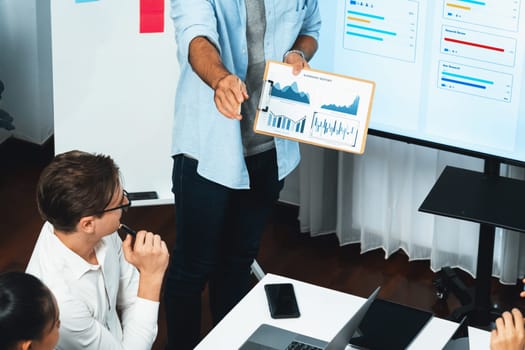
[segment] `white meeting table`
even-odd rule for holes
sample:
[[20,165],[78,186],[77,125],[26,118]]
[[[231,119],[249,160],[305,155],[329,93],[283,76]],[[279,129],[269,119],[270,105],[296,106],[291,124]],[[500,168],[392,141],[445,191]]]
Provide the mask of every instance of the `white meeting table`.
[[[266,323],[322,340],[329,341],[365,300],[364,298],[321,287],[274,274],[266,274],[262,280],[251,290],[197,346],[197,350],[219,349],[223,350],[232,349],[238,349],[254,330],[262,323]],[[301,315],[299,318],[287,319],[272,319],[270,315],[263,285],[269,283],[293,283]],[[457,326],[454,322],[436,317],[432,317],[411,344],[409,349],[419,349],[424,350],[441,349],[454,332]],[[470,349],[480,350],[489,349],[490,333],[473,327],[469,327],[469,335]],[[349,345],[346,349],[353,349]]]

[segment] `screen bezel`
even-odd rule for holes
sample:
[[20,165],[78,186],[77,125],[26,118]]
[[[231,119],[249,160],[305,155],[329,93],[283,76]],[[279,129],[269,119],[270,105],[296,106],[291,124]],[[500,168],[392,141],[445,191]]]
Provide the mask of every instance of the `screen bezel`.
[[464,148],[440,143],[418,138],[371,128],[369,128],[368,131],[369,135],[390,139],[420,146],[454,153],[477,158],[498,162],[525,168],[525,162],[517,159],[508,158]]

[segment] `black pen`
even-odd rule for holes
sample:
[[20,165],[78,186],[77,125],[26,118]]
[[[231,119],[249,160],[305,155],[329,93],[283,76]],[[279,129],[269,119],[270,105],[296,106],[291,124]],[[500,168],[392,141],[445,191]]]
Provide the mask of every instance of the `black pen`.
[[136,235],[136,231],[135,231],[128,226],[124,224],[121,223],[119,227],[119,229],[121,229],[128,234],[129,234],[133,237],[137,236]]

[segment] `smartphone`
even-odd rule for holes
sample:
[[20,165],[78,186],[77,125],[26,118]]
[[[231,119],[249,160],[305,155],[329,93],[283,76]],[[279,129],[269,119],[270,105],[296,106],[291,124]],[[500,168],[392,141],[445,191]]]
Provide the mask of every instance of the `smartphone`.
[[276,284],[268,284],[264,285],[265,292],[267,297],[270,313],[272,318],[296,318],[300,316],[300,314],[293,286],[291,283],[280,283]]

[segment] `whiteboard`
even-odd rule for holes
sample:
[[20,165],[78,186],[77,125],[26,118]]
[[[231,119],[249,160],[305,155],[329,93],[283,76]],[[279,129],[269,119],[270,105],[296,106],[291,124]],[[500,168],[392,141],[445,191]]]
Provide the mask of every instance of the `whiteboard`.
[[175,89],[179,73],[173,27],[169,12],[169,0],[164,0],[164,31],[155,33],[140,33],[140,0],[119,1],[115,0],[63,0],[51,2],[51,17],[54,122],[55,128],[55,154],[74,149],[111,155],[120,168],[127,192],[157,191],[159,199],[133,202],[135,206],[174,203],[171,191],[171,142]]

